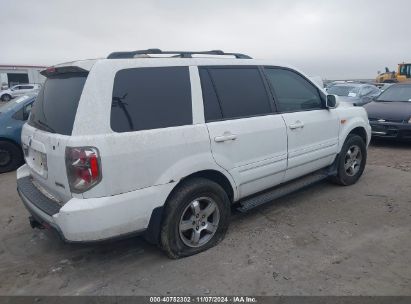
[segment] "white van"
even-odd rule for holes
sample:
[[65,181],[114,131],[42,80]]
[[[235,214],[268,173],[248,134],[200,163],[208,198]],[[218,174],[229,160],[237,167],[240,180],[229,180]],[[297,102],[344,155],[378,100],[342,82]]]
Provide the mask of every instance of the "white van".
[[338,104],[334,95],[327,95],[303,74],[295,69],[268,61],[259,61],[242,54],[228,54],[221,51],[199,52],[162,52],[156,48],[142,51],[112,53],[105,59],[78,61],[57,65],[42,72],[47,79],[33,107],[29,121],[23,128],[22,141],[26,164],[17,170],[18,191],[31,216],[32,226],[53,227],[68,242],[90,242],[142,233],[151,241],[158,244],[173,258],[191,255],[210,248],[222,240],[228,228],[231,207],[245,211],[328,177],[343,185],[353,184],[360,178],[365,166],[371,129],[364,108]]

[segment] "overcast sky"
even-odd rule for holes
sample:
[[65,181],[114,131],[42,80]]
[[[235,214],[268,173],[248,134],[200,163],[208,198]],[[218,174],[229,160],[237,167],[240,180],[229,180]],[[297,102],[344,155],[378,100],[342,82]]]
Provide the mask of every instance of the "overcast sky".
[[48,65],[80,59],[103,57],[114,51],[156,48],[167,50],[202,50],[221,49],[225,51],[246,53],[255,58],[271,59],[292,64],[310,74],[334,79],[341,78],[374,78],[378,70],[383,70],[385,66],[395,69],[398,62],[411,61],[411,0],[378,1],[374,0],[249,0],[217,1],[171,0],[167,1],[77,0],[44,0],[40,1],[10,0],[0,0],[1,15],[0,22],[2,41],[0,45],[0,64],[15,64]]

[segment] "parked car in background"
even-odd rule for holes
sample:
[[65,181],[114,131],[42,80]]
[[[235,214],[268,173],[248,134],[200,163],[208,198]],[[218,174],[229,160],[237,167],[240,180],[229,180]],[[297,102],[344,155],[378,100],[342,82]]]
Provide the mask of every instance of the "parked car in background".
[[25,95],[8,102],[0,107],[0,173],[11,171],[16,169],[23,163],[24,159],[20,143],[21,143],[21,132],[23,124],[26,122],[30,113],[32,105],[36,98],[36,94],[29,95]]
[[327,88],[327,93],[339,96],[339,101],[349,102],[354,104],[360,106],[364,105],[372,101],[372,99],[380,94],[380,90],[375,86],[370,84],[356,83],[339,83]]
[[325,83],[324,84],[324,89],[326,90],[331,87],[337,84],[342,84],[347,83],[347,81],[341,80],[338,80],[334,81],[328,81]]
[[[365,109],[350,105],[338,106],[335,95],[327,95],[320,87],[299,71],[273,62],[254,60],[243,54],[228,54],[221,51],[195,52],[163,52],[157,49],[112,53],[105,59],[78,61],[55,66],[41,72],[47,79],[34,105],[28,123],[23,126],[22,141],[26,164],[17,170],[17,190],[31,216],[32,227],[51,227],[57,230],[64,240],[75,242],[96,241],[143,232],[148,240],[157,244],[172,258],[184,257],[201,252],[219,243],[228,229],[231,209],[234,204],[243,212],[272,201],[279,197],[327,178],[346,186],[357,183],[365,167],[371,130]],[[194,56],[230,56],[234,58],[192,58]],[[154,56],[161,54],[162,58],[134,58],[142,54]]]
[[22,96],[27,94],[36,93],[40,90],[41,86],[40,84],[20,84],[12,87],[8,89],[0,91],[0,100],[5,102],[10,100],[15,97]]
[[374,137],[407,140],[411,140],[411,83],[401,83],[392,85],[370,103],[365,106],[372,129],[372,136]]

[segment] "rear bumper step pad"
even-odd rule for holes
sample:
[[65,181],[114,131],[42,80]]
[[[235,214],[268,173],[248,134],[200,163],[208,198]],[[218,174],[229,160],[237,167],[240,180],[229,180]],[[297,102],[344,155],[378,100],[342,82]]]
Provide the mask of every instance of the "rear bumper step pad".
[[29,200],[29,202],[42,211],[48,215],[51,216],[58,213],[61,207],[59,204],[47,197],[36,188],[33,184],[30,176],[26,176],[17,180],[17,190],[20,196],[24,196],[25,199]]

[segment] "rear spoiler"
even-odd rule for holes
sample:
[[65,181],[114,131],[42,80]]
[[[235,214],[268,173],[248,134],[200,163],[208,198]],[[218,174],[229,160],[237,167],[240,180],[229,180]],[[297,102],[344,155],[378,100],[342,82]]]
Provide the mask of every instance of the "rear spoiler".
[[83,73],[88,74],[89,71],[86,70],[82,68],[74,66],[69,66],[57,67],[51,66],[53,67],[49,67],[46,69],[41,71],[40,74],[46,77],[54,76],[56,75],[70,73]]

